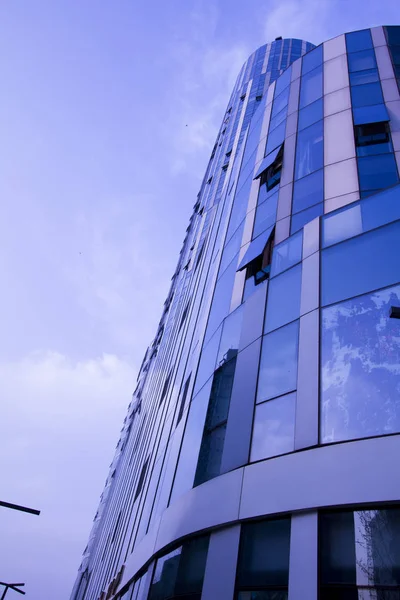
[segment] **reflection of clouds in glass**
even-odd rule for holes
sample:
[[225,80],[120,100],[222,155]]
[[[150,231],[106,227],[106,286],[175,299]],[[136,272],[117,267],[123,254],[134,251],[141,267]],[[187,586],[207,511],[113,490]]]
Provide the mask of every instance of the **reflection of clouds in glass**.
[[292,451],[294,448],[294,431],[296,394],[292,393],[272,401],[266,402],[257,406],[255,416],[251,454],[251,461],[258,460]]
[[400,305],[400,286],[391,288],[356,298],[323,310],[322,361],[322,438],[324,442],[389,433],[400,430],[400,322],[389,318],[390,305]]

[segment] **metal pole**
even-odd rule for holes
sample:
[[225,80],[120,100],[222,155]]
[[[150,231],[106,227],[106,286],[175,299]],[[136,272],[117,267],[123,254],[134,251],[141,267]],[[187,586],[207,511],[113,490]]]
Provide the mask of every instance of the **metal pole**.
[[9,588],[7,587],[9,586],[5,586],[5,587],[4,591],[0,600],[4,600],[7,592]]
[[40,511],[36,509],[31,508],[20,505],[15,504],[2,501],[0,501],[0,506],[28,513],[36,515],[40,515]]

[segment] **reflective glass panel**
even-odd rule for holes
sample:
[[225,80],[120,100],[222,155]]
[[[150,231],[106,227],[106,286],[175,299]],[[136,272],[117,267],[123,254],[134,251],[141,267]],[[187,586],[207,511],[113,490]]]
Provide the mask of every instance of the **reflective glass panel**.
[[268,154],[278,146],[282,144],[284,140],[285,136],[286,120],[279,125],[268,135],[268,139],[266,149],[266,154]]
[[322,231],[323,245],[327,246],[394,221],[400,218],[400,186],[396,187],[366,199],[361,203],[348,207],[342,209],[324,217]]
[[223,327],[220,345],[217,358],[217,367],[223,359],[228,360],[237,354],[242,323],[243,315],[243,311],[242,307],[239,307],[225,319]]
[[388,187],[398,182],[398,175],[396,161],[393,154],[386,154],[382,155],[372,156],[358,158],[358,165],[360,184],[360,189],[364,191],[369,190],[373,191]]
[[320,99],[316,101],[304,108],[299,111],[299,115],[298,128],[299,131],[319,121],[323,118],[323,102],[321,97]]
[[375,82],[362,85],[352,86],[351,89],[351,94],[353,107],[357,107],[373,105],[383,103],[383,97],[380,82]]
[[366,30],[362,30],[346,34],[346,38],[347,52],[355,52],[367,49],[373,48],[371,33],[369,29],[364,29]]
[[321,380],[321,442],[326,443],[400,432],[400,321],[389,317],[392,306],[400,307],[400,285],[346,301],[323,310],[322,317]]
[[256,589],[262,591],[263,587],[277,586],[288,587],[290,532],[290,518],[249,523],[242,524],[236,583],[238,589],[242,591]]
[[379,82],[379,75],[377,69],[369,69],[367,70],[350,73],[350,82],[351,86],[355,86],[375,82]]
[[241,245],[243,234],[244,224],[244,220],[229,241],[227,242],[223,251],[221,262],[219,270],[220,276],[226,268],[234,258],[239,252]]
[[355,127],[355,140],[357,156],[365,156],[388,153],[392,151],[389,128],[387,123],[383,122],[379,123],[373,123],[365,125],[359,125]]
[[293,205],[292,212],[295,213],[303,210],[318,203],[323,201],[323,171],[322,169],[314,173],[295,182],[293,192]]
[[291,80],[291,78],[292,70],[290,66],[277,80],[276,83],[275,92],[275,96],[276,96],[280,95],[283,90],[290,84]]
[[286,87],[286,88],[283,92],[278,95],[276,95],[276,90],[275,93],[275,97],[273,105],[273,107],[271,115],[271,120],[286,107],[287,107],[289,96],[290,87]]
[[215,288],[212,305],[209,316],[206,337],[206,342],[208,340],[222,321],[229,313],[230,305],[231,301],[236,270],[236,265],[233,261],[227,268],[218,281]]
[[298,343],[299,323],[297,321],[279,329],[264,337],[262,347],[259,376],[257,395],[257,402],[261,402],[268,399],[285,394],[296,389],[297,377]]
[[358,52],[348,54],[348,63],[350,72],[359,71],[363,70],[376,68],[375,54],[373,49],[369,49]]
[[298,133],[297,140],[296,154],[295,179],[301,178],[323,167],[323,121],[321,120]]
[[158,559],[156,565],[152,583],[149,595],[149,600],[165,600],[177,597],[188,597],[200,599],[202,589],[209,542],[209,536],[203,536],[188,541],[175,550]]
[[298,265],[270,280],[268,293],[265,331],[268,332],[297,319],[299,317],[300,307],[301,277],[301,265]]
[[261,233],[270,227],[274,225],[276,218],[278,195],[277,191],[275,193],[261,204],[258,207],[256,211],[253,234],[253,238],[255,238]]
[[296,394],[292,393],[264,403],[256,405],[254,421],[250,461],[252,462],[294,451],[295,408],[296,402]]
[[322,44],[310,52],[306,53],[303,57],[302,64],[302,75],[304,75],[317,67],[322,64],[323,56],[323,49]]
[[303,76],[301,82],[299,108],[302,108],[322,97],[322,65],[311,71]]
[[323,202],[308,209],[298,213],[292,216],[291,223],[291,232],[290,230],[291,235],[303,228],[305,224],[311,221],[315,218],[323,214]]
[[400,282],[400,272],[398,260],[400,253],[400,222],[396,222],[328,248],[322,252],[321,261],[322,273],[322,304],[326,305],[376,289]]
[[300,232],[286,240],[280,244],[274,247],[273,252],[271,271],[271,278],[279,273],[284,271],[301,261],[302,255],[303,234],[301,230]]
[[342,599],[353,598],[357,600],[397,600],[399,596],[400,576],[400,511],[397,506],[389,508],[321,513],[319,524],[320,546],[320,599]]

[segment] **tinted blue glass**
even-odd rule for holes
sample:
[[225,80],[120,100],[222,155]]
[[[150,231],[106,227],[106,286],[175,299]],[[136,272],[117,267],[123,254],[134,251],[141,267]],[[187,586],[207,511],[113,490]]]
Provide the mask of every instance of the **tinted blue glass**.
[[350,85],[354,86],[356,85],[360,85],[368,83],[379,82],[379,75],[377,69],[367,69],[367,70],[350,73]]
[[298,128],[299,131],[322,119],[323,117],[323,101],[321,97],[320,99],[299,111]]
[[277,147],[283,143],[285,137],[286,121],[284,121],[270,133],[269,132],[268,139],[266,149],[266,154],[267,154]]
[[399,45],[400,47],[400,26],[388,26],[384,28],[386,32],[387,39],[389,43],[390,44]]
[[400,306],[400,286],[396,286],[338,304],[323,310],[322,317],[321,379],[321,441],[324,443],[392,433],[400,431],[400,347],[399,322],[389,317],[390,306]]
[[375,83],[370,83],[363,85],[359,85],[351,87],[351,91],[352,103],[353,107],[357,107],[373,105],[383,103],[383,98],[380,81]]
[[277,79],[275,89],[275,96],[277,96],[290,84],[291,80],[291,76],[292,70],[290,66],[281,76]]
[[297,138],[296,154],[295,173],[295,179],[301,178],[323,167],[323,122],[322,120],[299,132]]
[[303,234],[302,230],[295,235],[292,236],[280,244],[274,247],[271,268],[271,277],[272,277],[286,270],[301,261],[302,255]]
[[278,189],[276,187],[269,190],[267,189],[267,185],[266,183],[262,185],[261,184],[259,191],[257,204],[259,205],[276,194]]
[[205,340],[208,340],[217,328],[224,318],[228,315],[232,296],[234,281],[236,273],[236,264],[232,262],[218,281],[215,288],[213,299],[212,307],[210,311]]
[[302,67],[302,75],[304,75],[322,64],[323,56],[323,49],[322,44],[316,48],[310,52],[309,52],[303,56]]
[[323,214],[323,202],[312,207],[297,214],[292,216],[291,225],[291,235],[303,228],[305,224],[311,221],[315,218]]
[[219,270],[219,276],[221,275],[233,259],[239,252],[241,245],[243,234],[244,224],[244,220],[242,223],[228,242],[227,242],[223,251],[221,262]]
[[[296,394],[292,393],[274,400],[257,405],[254,418],[253,435],[251,449],[251,462],[291,452],[294,450],[295,413],[296,401]],[[277,598],[274,594],[273,598]]]
[[270,280],[268,293],[266,318],[265,327],[265,332],[268,332],[297,319],[299,317],[300,305],[301,277],[301,265],[299,265]]
[[299,108],[302,108],[307,105],[322,97],[323,86],[322,83],[322,66],[320,66],[302,77],[301,82]]
[[323,169],[314,173],[304,178],[299,180],[294,183],[293,198],[293,213],[299,212],[322,201],[323,199]]
[[257,208],[254,226],[253,234],[253,238],[255,238],[261,233],[274,224],[276,220],[277,204],[278,198],[278,194],[276,191],[273,195],[260,205]]
[[381,155],[358,158],[358,165],[360,185],[360,190],[377,190],[391,186],[398,182],[398,175],[396,162],[393,154],[384,154],[386,155]]
[[249,195],[253,179],[251,174],[241,187],[238,186],[235,196],[234,202],[230,218],[227,236],[230,237],[235,231],[245,217],[247,210]]
[[374,105],[356,108],[353,109],[353,117],[354,125],[361,125],[377,123],[388,122],[389,120],[389,116],[385,104],[377,104],[379,105]]
[[239,307],[225,319],[223,326],[222,334],[216,362],[217,362],[217,368],[223,359],[229,360],[235,356],[238,352],[239,340],[243,316],[243,311],[242,307]]
[[299,320],[279,329],[264,337],[262,347],[257,395],[257,402],[261,402],[265,400],[285,394],[296,389],[297,383],[298,338],[299,326]]
[[197,393],[213,373],[216,367],[216,359],[221,336],[221,326],[205,345],[202,350],[201,356],[197,373],[196,382],[194,388],[193,394]]
[[400,279],[399,257],[400,253],[400,222],[396,222],[380,228],[327,249],[322,252],[321,262],[322,268],[322,304],[327,305],[386,286],[398,283]]
[[373,48],[371,33],[369,29],[358,31],[346,34],[346,38],[347,52],[355,52],[371,48]]
[[322,225],[322,238],[324,247],[373,229],[394,221],[400,219],[400,185],[383,192],[375,195],[363,201],[325,216]]
[[283,122],[286,118],[288,108],[286,105],[284,108],[271,119],[270,126],[270,132],[272,132],[277,126]]
[[363,70],[376,68],[376,63],[374,49],[366,50],[349,54],[348,55],[349,72],[359,71]]
[[275,95],[271,117],[272,118],[274,117],[286,107],[288,103],[289,93],[290,89],[288,86],[284,91],[277,96]]

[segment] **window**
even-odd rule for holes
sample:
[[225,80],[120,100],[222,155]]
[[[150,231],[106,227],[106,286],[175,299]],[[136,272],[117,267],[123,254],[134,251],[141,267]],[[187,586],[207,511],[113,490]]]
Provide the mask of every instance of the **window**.
[[297,377],[298,344],[299,328],[299,322],[296,321],[277,330],[263,338],[256,403],[288,393],[296,389]]
[[323,310],[322,318],[321,377],[321,443],[327,443],[400,432],[399,366],[400,362],[400,325],[398,320],[390,317],[391,306],[400,307],[400,286],[395,286],[334,305]]
[[148,457],[142,467],[141,472],[139,477],[135,494],[134,499],[134,501],[138,498],[142,490],[142,489],[146,474],[149,460],[149,457]]
[[[253,231],[253,237],[255,238],[268,229],[274,226],[276,219],[278,197],[278,193],[275,192],[257,206],[256,212]],[[260,192],[263,188],[260,188]]]
[[306,74],[302,76],[301,84],[299,106],[300,109],[312,103],[318,99],[322,97],[323,93],[322,74],[322,65],[321,65]]
[[324,179],[323,170],[321,169],[295,182],[293,192],[293,208],[292,212],[296,213],[316,204],[323,201],[323,185]]
[[381,155],[364,157],[358,158],[358,167],[360,184],[361,198],[372,194],[379,190],[389,187],[397,183],[399,180],[395,156],[391,153]]
[[261,254],[256,257],[251,262],[247,264],[246,275],[246,280],[253,278],[255,285],[258,285],[264,281],[269,278],[272,255],[272,251],[274,242],[274,230],[273,230]]
[[269,332],[299,318],[300,308],[301,276],[301,265],[298,265],[270,280],[269,284],[265,326],[265,332]]
[[296,401],[296,393],[291,393],[272,400],[267,401],[257,405],[255,411],[251,449],[250,462],[256,461],[288,453],[294,450],[295,413]]
[[156,565],[149,595],[149,600],[172,600],[180,598],[183,599],[200,600],[203,584],[209,541],[209,536],[203,536],[188,541],[168,554],[158,559]]
[[382,122],[378,123],[372,123],[363,125],[355,126],[355,141],[357,153],[357,156],[363,156],[387,153],[392,151],[389,128],[387,122]]
[[396,600],[400,593],[400,508],[390,508],[363,510],[353,510],[321,513],[319,521],[320,600],[331,600],[335,599],[354,600],[361,598],[374,598],[378,600]]
[[199,485],[219,475],[223,449],[231,395],[236,364],[236,350],[228,350],[226,357],[226,362],[219,367],[215,372],[213,380],[203,435],[195,477],[194,486]]
[[321,120],[301,131],[299,131],[297,139],[295,173],[295,179],[299,179],[323,167],[323,121]]
[[367,83],[360,85],[351,86],[351,92],[352,104],[354,108],[365,106],[374,105],[383,103],[383,98],[380,81],[373,83]]
[[176,424],[177,426],[182,418],[185,406],[187,394],[188,392],[190,381],[190,374],[186,381],[183,390],[181,400]]
[[319,121],[323,118],[323,104],[322,97],[299,111],[298,130],[299,131]]
[[310,52],[306,53],[303,57],[302,64],[302,76],[309,72],[313,70],[322,64],[323,54],[323,49],[322,44]]
[[350,73],[350,86],[356,86],[369,83],[379,82],[379,76],[378,71],[375,67],[374,69],[367,69],[367,70]]
[[283,145],[278,153],[276,158],[274,162],[261,174],[260,183],[261,186],[265,184],[268,192],[280,183],[283,161]]
[[348,54],[348,58],[349,72],[361,71],[376,68],[375,53],[373,49],[369,49],[361,51]]
[[348,53],[360,51],[368,49],[373,48],[371,33],[369,29],[364,29],[366,30],[362,30],[346,34],[346,39],[347,51]]
[[184,311],[183,311],[179,327],[179,331],[180,331],[184,323],[187,316],[188,310],[189,310],[189,306],[190,302],[188,302],[185,307]]
[[289,555],[290,547],[290,518],[243,524],[241,530],[241,534],[236,583],[236,600],[287,600],[288,594]]
[[300,262],[301,262],[302,256],[303,237],[302,230],[278,245],[274,247],[271,270],[271,276],[274,276],[286,270]]
[[313,220],[317,217],[323,215],[323,202],[318,204],[292,216],[291,223],[291,229],[290,231],[291,235],[303,228],[305,224]]
[[163,402],[167,393],[171,377],[171,371],[166,378],[163,386],[160,398],[159,404],[160,406]]

